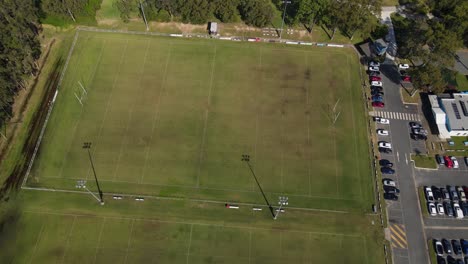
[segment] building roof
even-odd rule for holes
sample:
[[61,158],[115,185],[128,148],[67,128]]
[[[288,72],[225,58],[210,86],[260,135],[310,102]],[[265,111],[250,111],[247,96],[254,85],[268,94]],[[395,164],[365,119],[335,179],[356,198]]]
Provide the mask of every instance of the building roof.
[[458,52],[457,50],[455,57],[455,61],[453,69],[464,75],[468,75],[468,51],[459,50]]
[[446,113],[447,119],[447,127],[449,131],[456,130],[468,130],[468,94],[460,93],[454,93],[452,98],[439,98],[439,103],[442,109]]

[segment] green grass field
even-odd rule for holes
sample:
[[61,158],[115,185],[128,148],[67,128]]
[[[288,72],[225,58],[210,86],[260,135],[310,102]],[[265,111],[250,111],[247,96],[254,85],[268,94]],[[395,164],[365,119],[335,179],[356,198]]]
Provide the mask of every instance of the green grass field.
[[[377,215],[370,214],[373,196],[364,108],[360,88],[358,60],[352,51],[345,49],[318,48],[257,43],[239,43],[214,40],[182,39],[80,31],[37,157],[26,186],[75,191],[76,180],[86,179],[91,190],[96,191],[87,152],[82,148],[83,142],[93,142],[91,151],[106,203],[102,207],[88,194],[23,190],[17,200],[19,213],[0,240],[0,246],[7,249],[0,256],[13,263],[148,263],[383,263],[383,235]],[[290,201],[286,212],[275,222],[265,206],[261,212],[252,211],[252,203],[261,206],[264,202],[247,165],[240,160],[242,154],[250,154],[252,166],[270,202],[275,205],[279,195],[287,195]],[[123,200],[112,200],[112,193],[148,195],[143,203],[126,196]],[[83,94],[78,82],[82,83],[87,91],[82,107],[76,97]],[[241,203],[238,210],[223,208],[226,201]],[[335,125],[329,120],[337,100],[336,113],[340,113]]]

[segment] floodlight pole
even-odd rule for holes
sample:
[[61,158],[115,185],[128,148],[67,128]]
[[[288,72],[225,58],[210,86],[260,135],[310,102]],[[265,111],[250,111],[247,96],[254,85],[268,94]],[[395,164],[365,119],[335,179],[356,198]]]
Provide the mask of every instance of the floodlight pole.
[[281,211],[282,207],[288,205],[288,197],[282,196],[279,197],[279,202],[278,202],[280,206],[274,217],[274,221],[275,219],[276,221],[277,217]]
[[90,142],[84,142],[83,147],[83,148],[87,150],[89,158],[92,168],[94,176],[96,182],[96,186],[97,186],[100,198],[100,204],[103,205],[104,205],[103,194],[103,192],[101,191],[99,183],[97,177],[94,165],[91,154],[90,150],[92,143]]
[[84,180],[78,180],[77,183],[76,187],[78,188],[82,188],[86,190],[89,193],[99,202],[101,202],[101,200],[92,192],[86,187],[86,181]]
[[140,3],[140,7],[143,17],[146,27],[146,30],[149,31],[149,28],[145,14],[142,2],[141,1],[141,0],[138,2]]
[[292,2],[289,0],[283,0],[284,5],[284,9],[281,28],[280,35],[280,37],[279,37],[281,41],[282,37],[283,29],[285,17],[287,5],[288,4]]
[[258,180],[252,167],[250,163],[250,156],[248,155],[242,155],[242,159],[241,160],[246,162],[260,190],[267,205],[270,210],[270,211],[272,215],[274,219],[275,217],[275,215],[273,207],[272,207],[267,198]]

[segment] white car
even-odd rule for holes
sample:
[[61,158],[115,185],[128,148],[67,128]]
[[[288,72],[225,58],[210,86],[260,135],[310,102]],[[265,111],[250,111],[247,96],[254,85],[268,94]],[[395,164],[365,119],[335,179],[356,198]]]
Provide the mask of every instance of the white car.
[[390,179],[385,179],[382,181],[384,186],[387,186],[396,187],[396,185],[395,181],[394,181]]
[[387,119],[379,117],[375,117],[375,121],[381,124],[390,124],[390,121]]
[[459,168],[459,164],[457,160],[454,156],[450,156],[450,158],[453,162],[453,168]]
[[443,205],[441,203],[437,203],[436,205],[437,211],[439,215],[445,215],[445,211]]
[[388,136],[389,134],[388,130],[382,129],[377,129],[377,134],[383,136]]
[[400,69],[409,69],[409,64],[399,64],[398,67]]
[[433,202],[435,201],[432,190],[430,187],[425,187],[425,192],[426,198],[428,202]]
[[467,200],[466,195],[462,187],[457,187],[457,191],[459,195],[459,197],[462,202],[466,202]]
[[437,214],[436,207],[434,203],[430,202],[428,204],[428,211],[431,216],[436,216]]
[[380,141],[378,144],[379,147],[382,148],[386,148],[390,149],[392,148],[391,143],[386,142],[384,141]]
[[370,71],[375,71],[375,72],[379,71],[379,67],[373,66],[369,66],[368,69]]
[[460,219],[464,217],[464,215],[462,209],[461,209],[459,204],[457,203],[453,203],[453,207],[455,214],[456,218]]
[[379,62],[371,61],[369,62],[369,66],[376,67],[380,67],[380,63]]
[[371,84],[371,86],[375,86],[382,87],[382,82],[380,81],[372,81]]

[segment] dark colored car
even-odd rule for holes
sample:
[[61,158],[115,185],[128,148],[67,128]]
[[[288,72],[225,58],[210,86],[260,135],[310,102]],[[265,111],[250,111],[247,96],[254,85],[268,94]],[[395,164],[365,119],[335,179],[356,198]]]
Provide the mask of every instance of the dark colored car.
[[450,196],[448,192],[445,188],[440,188],[440,190],[442,194],[442,199],[446,200],[450,200]]
[[445,253],[448,254],[452,254],[452,247],[450,241],[449,241],[446,239],[442,239],[442,241],[441,241],[444,248]]
[[433,194],[435,200],[439,200],[443,199],[442,194],[442,193],[439,188],[435,187],[437,186],[433,186],[431,187]]
[[440,256],[438,256],[437,259],[437,264],[446,264],[446,262],[444,258]]
[[468,255],[468,241],[464,239],[461,239],[460,242],[462,250],[462,252],[466,255]]
[[384,159],[380,160],[379,161],[379,165],[385,167],[393,167],[393,163],[388,160]]
[[414,129],[421,128],[422,128],[422,125],[420,123],[416,122],[410,122],[409,124],[410,128]]
[[443,247],[441,242],[435,239],[433,241],[435,253],[439,256],[443,256],[444,252]]
[[456,261],[457,260],[453,258],[453,257],[449,255],[447,258],[447,263],[450,264],[457,264]]
[[395,172],[395,170],[391,168],[386,167],[382,167],[381,170],[382,174],[394,174]]
[[444,202],[444,206],[446,214],[449,216],[454,216],[454,210],[452,206],[449,202]]
[[445,162],[443,158],[438,154],[436,154],[435,157],[436,160],[439,165],[445,165]]
[[373,97],[371,98],[373,102],[383,102],[383,100],[384,100],[382,96],[376,95],[375,96],[371,96]]
[[452,240],[451,243],[452,241],[453,250],[456,255],[458,255],[462,253],[462,250],[460,242],[457,240]]
[[381,91],[377,90],[371,90],[371,95],[374,96],[382,96],[385,94]]
[[398,196],[393,193],[384,193],[384,199],[389,200],[397,201],[398,200]]
[[392,150],[388,148],[384,148],[380,147],[378,149],[380,153],[383,153],[388,154],[392,153]]
[[464,216],[467,216],[468,218],[468,202],[462,202],[461,201],[460,206],[463,212]]
[[368,71],[369,76],[380,76],[380,71]]
[[466,264],[462,261],[464,260],[458,259],[456,259],[456,264]]
[[377,90],[378,91],[383,91],[383,88],[378,86],[370,86],[371,91]]
[[423,140],[427,140],[427,136],[418,134],[411,133],[411,138],[416,141]]
[[383,188],[386,193],[392,193],[398,195],[400,192],[401,191],[397,188],[392,186],[384,186]]

